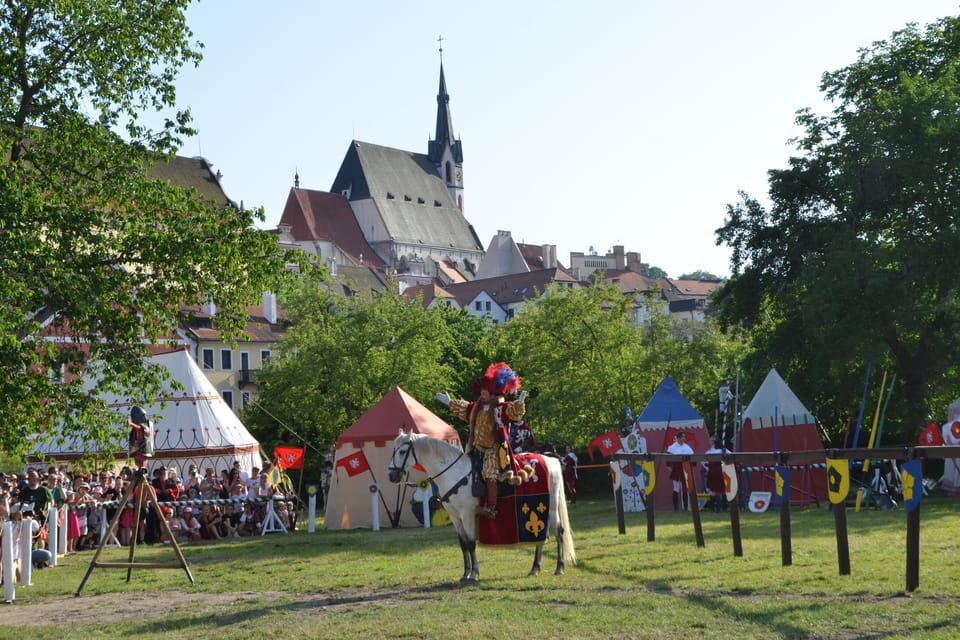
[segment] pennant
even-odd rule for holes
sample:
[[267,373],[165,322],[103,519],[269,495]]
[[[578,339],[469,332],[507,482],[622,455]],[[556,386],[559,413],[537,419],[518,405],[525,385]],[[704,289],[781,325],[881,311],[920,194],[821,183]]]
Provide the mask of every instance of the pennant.
[[904,463],[901,467],[904,507],[907,512],[911,512],[918,507],[923,494],[922,477],[922,467],[920,459],[915,459]]
[[666,429],[664,441],[662,449],[664,452],[675,440],[677,431],[679,430],[674,427],[668,426]]
[[937,424],[932,421],[920,434],[918,440],[919,445],[924,446],[940,446],[944,445],[944,441],[942,437],[941,432]]
[[775,493],[774,502],[775,506],[789,505],[790,493],[790,474],[789,467],[785,465],[775,465]]
[[362,449],[337,461],[335,466],[339,468],[341,467],[345,469],[349,477],[353,477],[365,471],[369,470],[369,466]]
[[274,461],[286,469],[303,469],[304,449],[300,448],[283,446],[276,446],[273,452]]
[[850,487],[849,462],[845,460],[826,458],[827,472],[827,484],[829,500],[833,504],[838,505],[843,503],[846,499],[848,495]]
[[591,440],[588,446],[588,452],[592,462],[593,458],[593,448],[596,447],[600,449],[602,456],[607,457],[618,452],[621,448],[621,439],[615,428]]
[[682,462],[685,479],[686,491],[689,495],[693,495],[696,493],[694,477],[691,467],[691,462]]
[[738,490],[738,483],[735,465],[731,463],[722,463],[721,466],[724,482],[724,487],[725,495],[728,501],[732,501],[736,498]]

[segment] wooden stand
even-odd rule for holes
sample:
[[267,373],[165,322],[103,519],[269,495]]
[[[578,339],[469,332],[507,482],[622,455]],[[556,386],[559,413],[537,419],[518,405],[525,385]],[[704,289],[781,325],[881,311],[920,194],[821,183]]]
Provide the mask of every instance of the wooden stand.
[[[174,535],[162,513],[158,502],[146,477],[145,469],[141,468],[137,472],[137,480],[129,485],[121,500],[116,513],[110,523],[107,534],[102,538],[89,567],[75,595],[79,597],[94,568],[98,567],[109,568],[127,568],[127,583],[130,579],[133,567],[148,568],[182,568],[193,585],[194,579]],[[145,496],[156,513],[162,528],[179,562],[175,564],[171,563],[138,563],[134,561],[140,526],[140,514],[144,508]],[[138,489],[134,511],[134,525],[130,545],[129,558],[127,562],[98,562],[99,557],[117,528],[124,508],[132,499],[137,487]]]

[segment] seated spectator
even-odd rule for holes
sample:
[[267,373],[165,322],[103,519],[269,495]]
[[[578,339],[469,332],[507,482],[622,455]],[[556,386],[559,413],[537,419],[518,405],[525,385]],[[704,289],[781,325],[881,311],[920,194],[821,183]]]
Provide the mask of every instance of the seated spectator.
[[221,539],[222,535],[220,527],[222,520],[218,505],[203,505],[200,513],[201,534],[204,539]]
[[240,514],[236,512],[233,504],[226,504],[224,507],[224,512],[221,518],[221,533],[223,538],[235,538],[240,536],[237,530],[239,524]]
[[183,509],[180,526],[180,530],[184,540],[190,540],[197,541],[202,539],[200,522],[195,515],[192,507],[188,506]]
[[243,506],[243,512],[240,516],[238,530],[239,536],[255,536],[259,534],[259,530],[262,525],[262,521],[258,516],[253,504],[249,502],[245,502]]

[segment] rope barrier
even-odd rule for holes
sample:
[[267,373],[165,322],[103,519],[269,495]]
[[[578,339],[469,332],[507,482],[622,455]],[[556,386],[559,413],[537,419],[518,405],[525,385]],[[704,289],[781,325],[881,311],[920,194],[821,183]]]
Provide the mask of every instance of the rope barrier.
[[[295,499],[290,496],[272,496],[274,497],[258,498],[239,497],[224,499],[202,499],[167,501],[157,501],[161,507],[168,506],[187,506],[224,505],[228,504],[236,506],[245,503],[265,503],[275,501],[291,502]],[[112,500],[79,505],[64,505],[71,510],[79,510],[83,508],[110,508],[120,506],[120,500]],[[125,508],[134,508],[135,502],[128,502]]]

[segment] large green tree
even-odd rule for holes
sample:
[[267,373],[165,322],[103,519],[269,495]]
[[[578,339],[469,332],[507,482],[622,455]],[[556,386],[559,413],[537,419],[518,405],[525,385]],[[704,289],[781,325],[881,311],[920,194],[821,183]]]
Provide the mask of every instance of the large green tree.
[[190,0],[86,0],[77,3],[48,0],[7,0],[0,4],[0,329],[0,450],[22,454],[37,433],[109,437],[95,395],[84,392],[77,380],[89,356],[100,362],[103,387],[128,390],[134,401],[152,396],[159,375],[142,367],[145,347],[175,333],[180,305],[214,299],[222,329],[233,333],[244,323],[244,306],[277,280],[283,268],[274,239],[251,228],[262,213],[218,205],[166,182],[151,179],[150,165],[167,160],[191,131],[189,112],[177,109],[174,81],[181,66],[200,62],[200,45],[193,42],[183,14]]
[[752,362],[755,370],[775,365],[827,426],[840,432],[859,403],[866,363],[897,374],[897,386],[890,407],[887,435],[902,440],[912,439],[925,420],[944,417],[947,400],[956,394],[957,364],[960,360],[960,277],[960,84],[960,18],[948,17],[924,28],[911,25],[862,51],[856,63],[823,76],[821,88],[833,109],[823,116],[804,109],[797,117],[803,132],[787,168],[769,171],[769,208],[743,193],[740,203],[728,207],[728,221],[717,233],[718,241],[733,247],[732,277],[713,300],[723,322],[743,324],[753,332],[759,357]]
[[665,312],[663,301],[655,297],[635,299],[620,292],[616,286],[597,284],[582,288],[548,287],[543,296],[529,304],[498,332],[500,340],[514,346],[510,362],[519,371],[530,395],[527,399],[529,419],[538,440],[583,447],[591,438],[622,423],[628,405],[637,414],[647,403],[664,376],[671,376],[694,406],[706,417],[712,416],[722,375],[739,361],[747,349],[736,337],[722,335],[712,323],[678,323]]
[[[257,401],[244,415],[244,421],[268,452],[277,444],[306,444],[314,454],[323,450],[395,385],[399,386],[416,399],[439,410],[435,395],[438,390],[455,388],[461,383],[451,364],[470,360],[470,352],[458,345],[454,326],[461,320],[475,326],[474,321],[440,308],[426,310],[419,302],[406,300],[390,291],[357,297],[345,297],[305,281],[283,300],[293,326],[260,378],[261,391]],[[320,461],[315,454],[306,461],[311,472]]]

